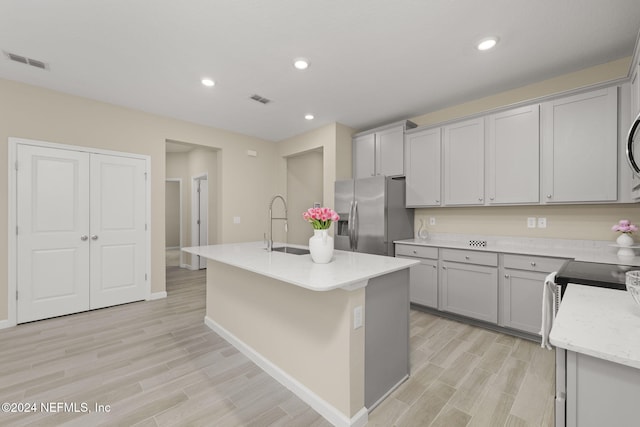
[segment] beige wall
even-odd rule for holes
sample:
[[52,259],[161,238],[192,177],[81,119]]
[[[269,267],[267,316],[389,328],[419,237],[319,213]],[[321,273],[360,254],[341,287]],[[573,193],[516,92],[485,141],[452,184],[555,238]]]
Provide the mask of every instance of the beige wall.
[[[495,207],[468,207],[415,209],[415,231],[419,229],[420,219],[436,218],[436,226],[427,226],[428,232],[449,233],[468,233],[472,234],[598,240],[613,240],[618,235],[610,230],[612,225],[624,218],[640,224],[640,205],[630,204],[611,204],[605,205],[531,206]],[[425,126],[464,117],[508,105],[626,77],[629,69],[630,58],[622,59],[487,97],[440,110],[410,119],[421,126]],[[527,217],[547,217],[547,229],[527,229]],[[620,164],[624,168],[628,165]]]
[[180,196],[180,182],[176,181],[167,181],[165,187],[165,246],[168,248],[176,248],[181,246],[180,237],[180,231],[181,227],[180,220],[181,203]]
[[[8,220],[8,156],[7,143],[9,136],[147,155],[151,156],[151,293],[165,291],[165,220],[164,216],[165,162],[165,140],[184,141],[219,149],[217,160],[218,165],[219,207],[220,216],[214,230],[220,243],[257,240],[262,237],[263,224],[255,220],[255,212],[261,212],[278,185],[272,168],[276,162],[274,143],[222,130],[166,118],[20,83],[0,79],[0,141],[4,141],[0,150],[0,204],[5,207],[0,212],[0,251],[0,271],[7,272]],[[0,322],[8,317],[7,273],[0,276]],[[242,216],[242,224],[234,226],[232,218]],[[247,156],[247,149],[259,152],[257,157]]]
[[303,245],[308,245],[308,240],[313,234],[313,229],[309,223],[302,218],[302,213],[313,206],[315,202],[322,203],[323,195],[323,154],[321,150],[315,150],[287,158],[287,198],[289,218],[288,223],[288,242]]
[[[300,135],[281,141],[277,143],[278,159],[275,168],[278,174],[281,191],[286,191],[287,170],[286,159],[288,157],[318,149],[322,149],[323,157],[323,200],[321,200],[323,206],[333,207],[334,201],[334,184],[337,179],[351,179],[351,136],[354,130],[338,123],[333,123]],[[333,226],[329,233],[333,233]]]
[[209,260],[207,264],[207,317],[215,322],[343,413],[349,419],[364,407],[364,327],[354,330],[351,326],[351,314],[356,306],[365,306],[365,288],[347,292],[340,289],[323,292],[312,291],[218,262]]

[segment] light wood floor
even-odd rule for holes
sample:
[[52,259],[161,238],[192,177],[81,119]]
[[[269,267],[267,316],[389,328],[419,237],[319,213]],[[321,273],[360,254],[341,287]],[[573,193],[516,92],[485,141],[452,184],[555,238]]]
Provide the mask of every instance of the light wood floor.
[[[329,426],[323,418],[204,325],[204,272],[169,267],[167,271],[167,299],[136,303],[21,325],[0,331],[0,402],[37,402],[37,413],[0,414],[0,426],[91,426],[102,425],[133,426]],[[411,317],[412,377],[370,414],[368,426],[553,426],[553,352],[540,349],[537,344],[412,310]],[[40,402],[63,402],[87,405],[93,411],[96,404],[110,405],[110,412],[73,412],[42,413]]]

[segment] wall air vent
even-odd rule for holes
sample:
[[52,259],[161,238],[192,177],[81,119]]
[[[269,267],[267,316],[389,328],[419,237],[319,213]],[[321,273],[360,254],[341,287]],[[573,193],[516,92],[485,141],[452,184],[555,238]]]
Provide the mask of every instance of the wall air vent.
[[256,94],[254,94],[249,98],[255,101],[259,102],[263,104],[267,104],[271,102],[272,101],[268,99]]
[[21,63],[27,65],[46,70],[50,68],[45,62],[30,58],[12,53],[8,52],[4,52],[8,59],[12,61]]

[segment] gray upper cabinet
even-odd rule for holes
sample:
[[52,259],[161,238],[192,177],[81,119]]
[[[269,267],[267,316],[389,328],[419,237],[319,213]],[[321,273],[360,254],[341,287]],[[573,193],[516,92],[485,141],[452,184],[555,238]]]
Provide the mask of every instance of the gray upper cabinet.
[[353,159],[354,179],[371,177],[376,175],[375,166],[375,134],[369,134],[367,135],[363,135],[353,138]]
[[487,195],[489,204],[516,204],[539,203],[540,152],[539,123],[539,105],[536,104],[490,115],[487,119],[488,135],[487,153],[488,175]]
[[405,130],[417,126],[409,121],[404,121],[358,134],[353,137],[353,175],[355,179],[361,178],[365,178],[377,175],[392,176],[404,176],[405,172],[404,167],[404,136]]
[[443,130],[443,165],[444,205],[484,205],[484,161],[485,155],[484,132],[484,118],[479,118],[445,126]]
[[542,103],[542,199],[544,203],[613,202],[617,200],[618,161],[617,103],[617,87],[611,87]]
[[440,206],[441,202],[441,128],[435,128],[409,134],[405,138],[406,192],[406,207],[417,207]]

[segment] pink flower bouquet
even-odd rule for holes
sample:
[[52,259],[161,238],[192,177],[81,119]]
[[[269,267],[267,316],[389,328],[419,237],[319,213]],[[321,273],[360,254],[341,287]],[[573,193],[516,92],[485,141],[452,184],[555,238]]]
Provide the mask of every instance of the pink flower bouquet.
[[630,222],[629,220],[620,220],[618,224],[617,224],[612,227],[612,231],[623,232],[621,233],[627,234],[631,234],[636,231],[638,231],[638,227]]
[[302,214],[304,219],[309,222],[315,230],[319,230],[328,229],[333,221],[338,221],[340,218],[338,214],[333,210],[329,208],[323,207],[321,208],[311,208],[306,211]]

